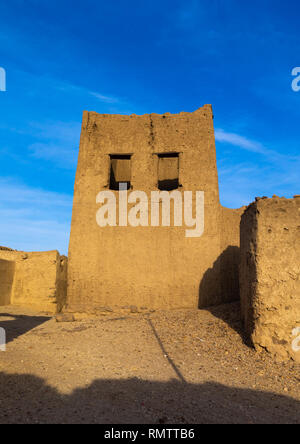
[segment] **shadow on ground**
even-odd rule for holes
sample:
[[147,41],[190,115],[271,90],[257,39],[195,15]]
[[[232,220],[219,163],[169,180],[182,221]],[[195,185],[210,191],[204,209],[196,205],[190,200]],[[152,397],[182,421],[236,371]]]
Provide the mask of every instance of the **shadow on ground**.
[[49,321],[50,317],[40,316],[35,316],[17,315],[5,313],[0,313],[0,327],[4,329],[6,333],[6,343],[12,342],[15,339],[24,334],[37,327],[45,322]]
[[51,387],[46,385],[43,380],[31,375],[20,375],[0,373],[1,400],[0,423],[103,423],[110,424],[151,423],[187,424],[218,423],[299,423],[300,403],[294,399],[284,396],[252,390],[227,387],[213,382],[202,384],[187,384],[174,379],[168,382],[151,382],[138,379],[116,380],[95,380],[89,387],[77,389],[69,395],[61,394]]
[[246,340],[243,325],[241,314],[240,302],[232,302],[234,303],[229,303],[218,306],[212,307],[208,307],[206,310],[210,312],[213,316],[224,321],[228,325],[242,337],[244,341]]

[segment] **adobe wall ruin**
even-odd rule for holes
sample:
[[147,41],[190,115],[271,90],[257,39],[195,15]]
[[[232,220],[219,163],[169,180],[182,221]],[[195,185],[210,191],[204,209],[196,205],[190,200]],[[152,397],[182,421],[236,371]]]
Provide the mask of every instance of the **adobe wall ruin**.
[[9,305],[11,300],[11,292],[15,271],[15,261],[3,259],[2,260],[1,255],[2,251],[13,251],[8,248],[4,247],[0,247],[0,305]]
[[67,283],[67,258],[59,255],[58,251],[40,252],[35,252],[29,253],[2,248],[0,250],[0,305],[17,305],[27,307],[39,311],[53,313],[60,312],[66,301]]
[[[101,115],[93,112],[84,112],[83,119],[78,164],[75,183],[69,254],[67,311],[96,311],[104,307],[120,307],[133,306],[160,309],[198,308],[238,299],[238,269],[237,262],[239,243],[239,221],[242,210],[231,210],[222,208],[219,202],[219,193],[212,109],[210,105],[206,105],[193,113],[167,114],[161,115],[155,114],[140,116]],[[118,181],[128,182],[132,190],[145,191],[150,202],[150,194],[166,182],[172,185],[177,184],[179,191],[205,191],[205,227],[203,236],[198,238],[185,238],[186,227],[133,227],[129,226],[99,227],[96,222],[96,213],[100,206],[96,202],[96,197],[100,191],[114,189]],[[179,158],[169,162],[162,159],[167,156]],[[117,159],[123,156],[122,168],[118,166]],[[173,167],[179,161],[177,178]]]
[[300,362],[300,340],[296,343],[300,335],[300,197],[292,199],[277,198],[269,199],[259,199],[250,205],[242,216],[241,225],[241,258],[240,277],[242,314],[246,331],[257,350],[265,349],[280,359],[292,358]]

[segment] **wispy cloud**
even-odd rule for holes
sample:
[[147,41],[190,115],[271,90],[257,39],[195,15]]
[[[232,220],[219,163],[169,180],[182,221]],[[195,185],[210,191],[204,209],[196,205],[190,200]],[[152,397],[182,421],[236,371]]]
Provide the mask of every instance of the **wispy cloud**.
[[19,70],[15,70],[10,74],[15,76],[16,79],[22,79],[22,86],[26,85],[27,94],[31,97],[35,96],[39,97],[43,97],[51,91],[54,96],[59,95],[58,100],[70,100],[74,103],[83,103],[89,106],[99,107],[104,112],[109,112],[109,106],[113,105],[117,108],[119,113],[124,112],[124,109],[133,109],[133,112],[136,112],[134,104],[128,101],[128,98],[118,96],[110,91],[106,90],[101,90],[94,86],[88,86],[70,81],[64,81],[59,78],[46,75],[37,75],[30,72]]
[[27,204],[31,202],[35,207],[35,211],[39,210],[40,206],[51,207],[52,203],[57,208],[69,208],[72,202],[72,196],[63,193],[59,193],[37,188],[30,187],[12,178],[0,177],[0,207],[3,203],[22,204]]
[[[221,201],[223,205],[231,207],[238,207],[249,204],[257,196],[271,196],[275,194],[282,196],[290,197],[294,194],[298,194],[300,190],[300,156],[279,153],[275,150],[270,149],[262,143],[232,132],[227,132],[222,129],[217,129],[215,133],[218,155],[218,167],[220,186]],[[252,154],[249,159],[242,161],[239,152],[236,148],[247,151]],[[222,145],[226,146],[226,151],[222,150]]]
[[45,122],[31,122],[30,127],[32,134],[38,137],[46,139],[46,138],[65,142],[78,143],[78,135],[80,135],[81,126],[81,122],[53,121],[49,121]]
[[0,178],[0,245],[26,251],[39,251],[56,249],[67,255],[70,226],[70,222],[72,206],[72,196],[62,193],[57,193],[42,189],[30,187],[15,180],[10,178]]
[[64,122],[59,121],[55,122],[47,122],[43,123],[31,122],[30,127],[31,134],[38,141],[28,146],[30,155],[38,159],[43,159],[52,162],[58,167],[66,169],[74,169],[76,166],[79,144],[81,124],[76,122]]
[[268,150],[265,149],[262,144],[256,141],[251,140],[246,137],[230,132],[226,132],[222,129],[216,129],[215,134],[216,141],[223,143],[227,143],[252,152],[263,154],[267,154]]
[[105,103],[112,104],[120,103],[122,100],[119,98],[101,93],[99,92],[92,91],[84,87],[76,85],[74,85],[70,83],[66,83],[55,80],[54,82],[56,88],[62,91],[64,91],[81,94],[89,95],[96,98],[98,100]]
[[30,154],[37,159],[41,159],[53,162],[56,166],[61,168],[68,169],[73,169],[76,167],[77,159],[77,149],[74,147],[64,147],[61,145],[57,145],[46,143],[37,143],[29,145]]
[[8,157],[16,160],[19,163],[27,163],[31,156],[32,157],[50,162],[58,168],[75,170],[76,166],[79,146],[81,127],[81,122],[72,122],[54,121],[38,122],[32,121],[22,128],[16,128],[8,125],[0,124],[0,129],[5,133],[10,132],[17,136],[21,136],[32,141],[27,147],[27,155],[24,157],[24,152],[20,153],[9,148],[7,144],[0,146],[0,154],[5,155],[7,160]]
[[88,92],[90,95],[95,97],[101,101],[106,103],[115,104],[120,102],[120,99],[113,97],[106,96],[95,92],[89,91]]
[[223,129],[216,129],[215,134],[215,138],[217,142],[226,143],[242,149],[268,157],[271,161],[278,161],[283,159],[290,160],[300,160],[300,156],[294,156],[287,154],[283,154],[276,151],[268,148],[263,144],[259,142],[238,134],[224,131]]

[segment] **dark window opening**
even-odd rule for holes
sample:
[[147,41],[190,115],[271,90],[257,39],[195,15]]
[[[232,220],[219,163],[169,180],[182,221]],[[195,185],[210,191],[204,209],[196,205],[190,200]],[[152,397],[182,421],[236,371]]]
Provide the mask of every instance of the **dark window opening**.
[[125,183],[125,189],[129,190],[131,187],[131,155],[110,155],[110,178],[109,189],[119,191],[120,185]]
[[167,153],[165,154],[158,154],[158,189],[164,191],[171,191],[179,188],[179,153]]

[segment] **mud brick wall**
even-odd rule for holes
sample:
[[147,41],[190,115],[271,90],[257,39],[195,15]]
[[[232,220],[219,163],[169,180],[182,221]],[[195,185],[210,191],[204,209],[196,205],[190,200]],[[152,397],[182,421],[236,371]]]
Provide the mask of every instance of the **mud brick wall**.
[[246,331],[257,350],[266,349],[279,359],[285,359],[292,358],[300,362],[300,353],[293,350],[292,346],[295,336],[292,332],[300,326],[300,197],[289,199],[275,197],[271,199],[259,199],[248,207],[241,219],[241,257],[240,278],[242,314]]
[[[221,267],[232,261],[236,264],[236,250],[229,252],[226,262],[219,259],[225,248],[238,246],[239,217],[234,214],[230,222],[233,239],[222,239],[223,228],[222,223],[226,218],[226,225],[230,217],[223,218],[220,206],[212,109],[210,105],[206,105],[193,113],[167,114],[162,115],[154,114],[139,116],[102,115],[92,112],[84,112],[83,118],[78,165],[76,176],[69,252],[68,285],[68,311],[94,311],[102,307],[119,307],[131,305],[156,309],[194,308],[217,304],[237,297],[236,284],[225,283],[230,292],[229,296],[222,291]],[[96,213],[100,206],[95,201],[99,192],[114,188],[118,181],[126,181],[131,168],[130,185],[132,190],[145,191],[150,202],[151,191],[157,191],[162,184],[169,185],[177,182],[179,191],[205,191],[205,227],[203,236],[198,238],[185,238],[186,227],[130,227],[99,227],[96,222]],[[162,157],[176,152],[179,156],[170,162]],[[227,278],[236,278],[238,268],[234,265]],[[123,159],[124,168],[120,168],[117,155],[128,157]],[[179,163],[178,174],[176,179],[176,169]]]
[[11,302],[11,295],[12,289],[15,270],[15,262],[13,261],[6,260],[0,259],[0,305],[9,305]]
[[1,305],[6,305],[10,304],[29,307],[38,311],[53,313],[60,311],[65,303],[66,297],[67,273],[67,258],[61,257],[57,251],[28,253],[6,249],[0,249],[0,290],[1,288],[0,301]]

